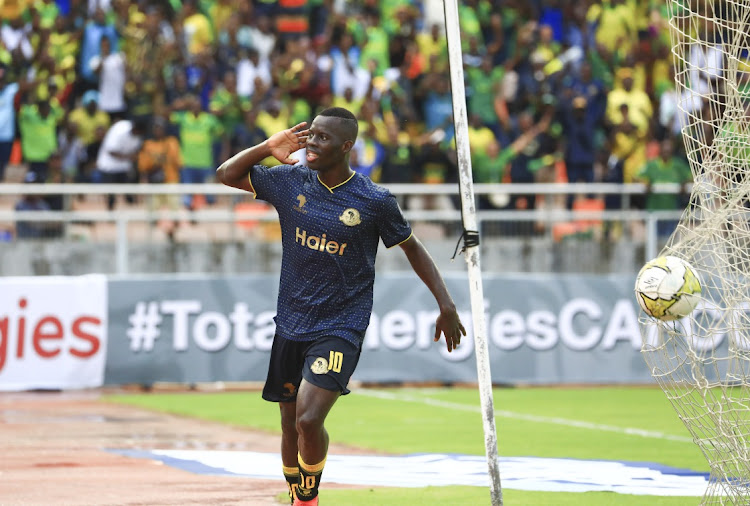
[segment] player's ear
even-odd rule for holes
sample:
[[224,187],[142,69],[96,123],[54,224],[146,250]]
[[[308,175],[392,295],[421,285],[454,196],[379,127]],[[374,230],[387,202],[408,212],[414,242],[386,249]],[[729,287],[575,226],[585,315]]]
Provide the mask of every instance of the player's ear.
[[342,145],[342,153],[346,154],[350,152],[353,146],[354,142],[353,140],[346,140]]

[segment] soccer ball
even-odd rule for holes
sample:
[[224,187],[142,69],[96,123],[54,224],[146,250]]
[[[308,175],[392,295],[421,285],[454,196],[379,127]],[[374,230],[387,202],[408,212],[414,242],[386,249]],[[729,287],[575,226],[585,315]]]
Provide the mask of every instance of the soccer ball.
[[692,266],[683,259],[673,256],[661,256],[646,263],[637,275],[635,286],[635,294],[639,305],[648,315],[663,321],[670,321],[685,317],[693,311],[701,298],[701,282]]

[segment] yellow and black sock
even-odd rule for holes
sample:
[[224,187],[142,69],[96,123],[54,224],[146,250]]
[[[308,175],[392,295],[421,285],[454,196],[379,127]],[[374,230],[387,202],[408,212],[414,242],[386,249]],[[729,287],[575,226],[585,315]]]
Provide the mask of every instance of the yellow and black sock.
[[326,461],[326,457],[320,462],[316,464],[308,464],[303,461],[301,455],[298,454],[298,458],[300,482],[297,491],[297,495],[300,500],[305,501],[309,501],[317,497],[322,473]]
[[284,476],[286,480],[288,487],[290,499],[290,503],[293,503],[296,491],[299,485],[300,481],[300,473],[298,467],[289,467],[283,466],[282,468]]

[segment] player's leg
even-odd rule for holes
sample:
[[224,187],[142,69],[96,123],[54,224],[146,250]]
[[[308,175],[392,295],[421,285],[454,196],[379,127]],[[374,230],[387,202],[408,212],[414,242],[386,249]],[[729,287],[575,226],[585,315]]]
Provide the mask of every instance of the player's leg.
[[328,414],[340,395],[349,394],[347,384],[356,367],[361,350],[359,346],[338,337],[318,339],[307,351],[304,366],[302,370],[303,378],[298,391],[296,403],[296,427],[298,436],[300,484],[297,490],[298,503],[302,504],[306,501],[317,503],[318,489],[327,454],[329,439],[324,423]]
[[296,421],[296,402],[297,390],[302,380],[302,371],[306,349],[310,346],[310,342],[300,342],[288,340],[275,335],[272,347],[267,378],[263,391],[263,399],[279,403],[282,433],[281,444],[282,471],[288,486],[290,502],[294,500],[295,492],[299,482],[298,457]]
[[281,445],[282,471],[288,486],[290,501],[293,501],[300,482],[300,474],[298,464],[298,433],[296,427],[296,402],[279,402],[281,417],[281,426],[282,430]]
[[299,453],[298,462],[300,477],[300,482],[297,492],[297,496],[301,501],[313,500],[317,497],[321,476],[326,459],[329,441],[329,437],[324,425],[325,419],[339,396],[341,392],[328,390],[314,385],[303,379],[298,393],[296,426],[299,437],[298,442]]

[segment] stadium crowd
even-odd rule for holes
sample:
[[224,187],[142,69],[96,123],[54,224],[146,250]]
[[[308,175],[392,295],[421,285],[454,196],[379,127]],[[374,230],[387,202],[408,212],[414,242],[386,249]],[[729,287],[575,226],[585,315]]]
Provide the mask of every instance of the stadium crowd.
[[[140,182],[149,184],[210,181],[218,164],[232,154],[298,122],[310,120],[321,108],[338,105],[352,110],[360,120],[360,136],[350,158],[352,167],[381,183],[444,183],[458,180],[442,0],[4,0],[0,8],[0,182],[9,162],[25,164],[27,182]],[[672,73],[664,0],[461,0],[459,10],[474,182],[688,182],[691,173],[680,148],[676,92]],[[482,198],[482,208],[572,207],[575,200],[548,202],[534,195],[517,195],[510,198]],[[652,195],[632,205],[663,210],[681,205],[675,196]],[[620,206],[618,198],[607,198],[607,206]],[[187,196],[182,204],[189,207],[194,202]]]

